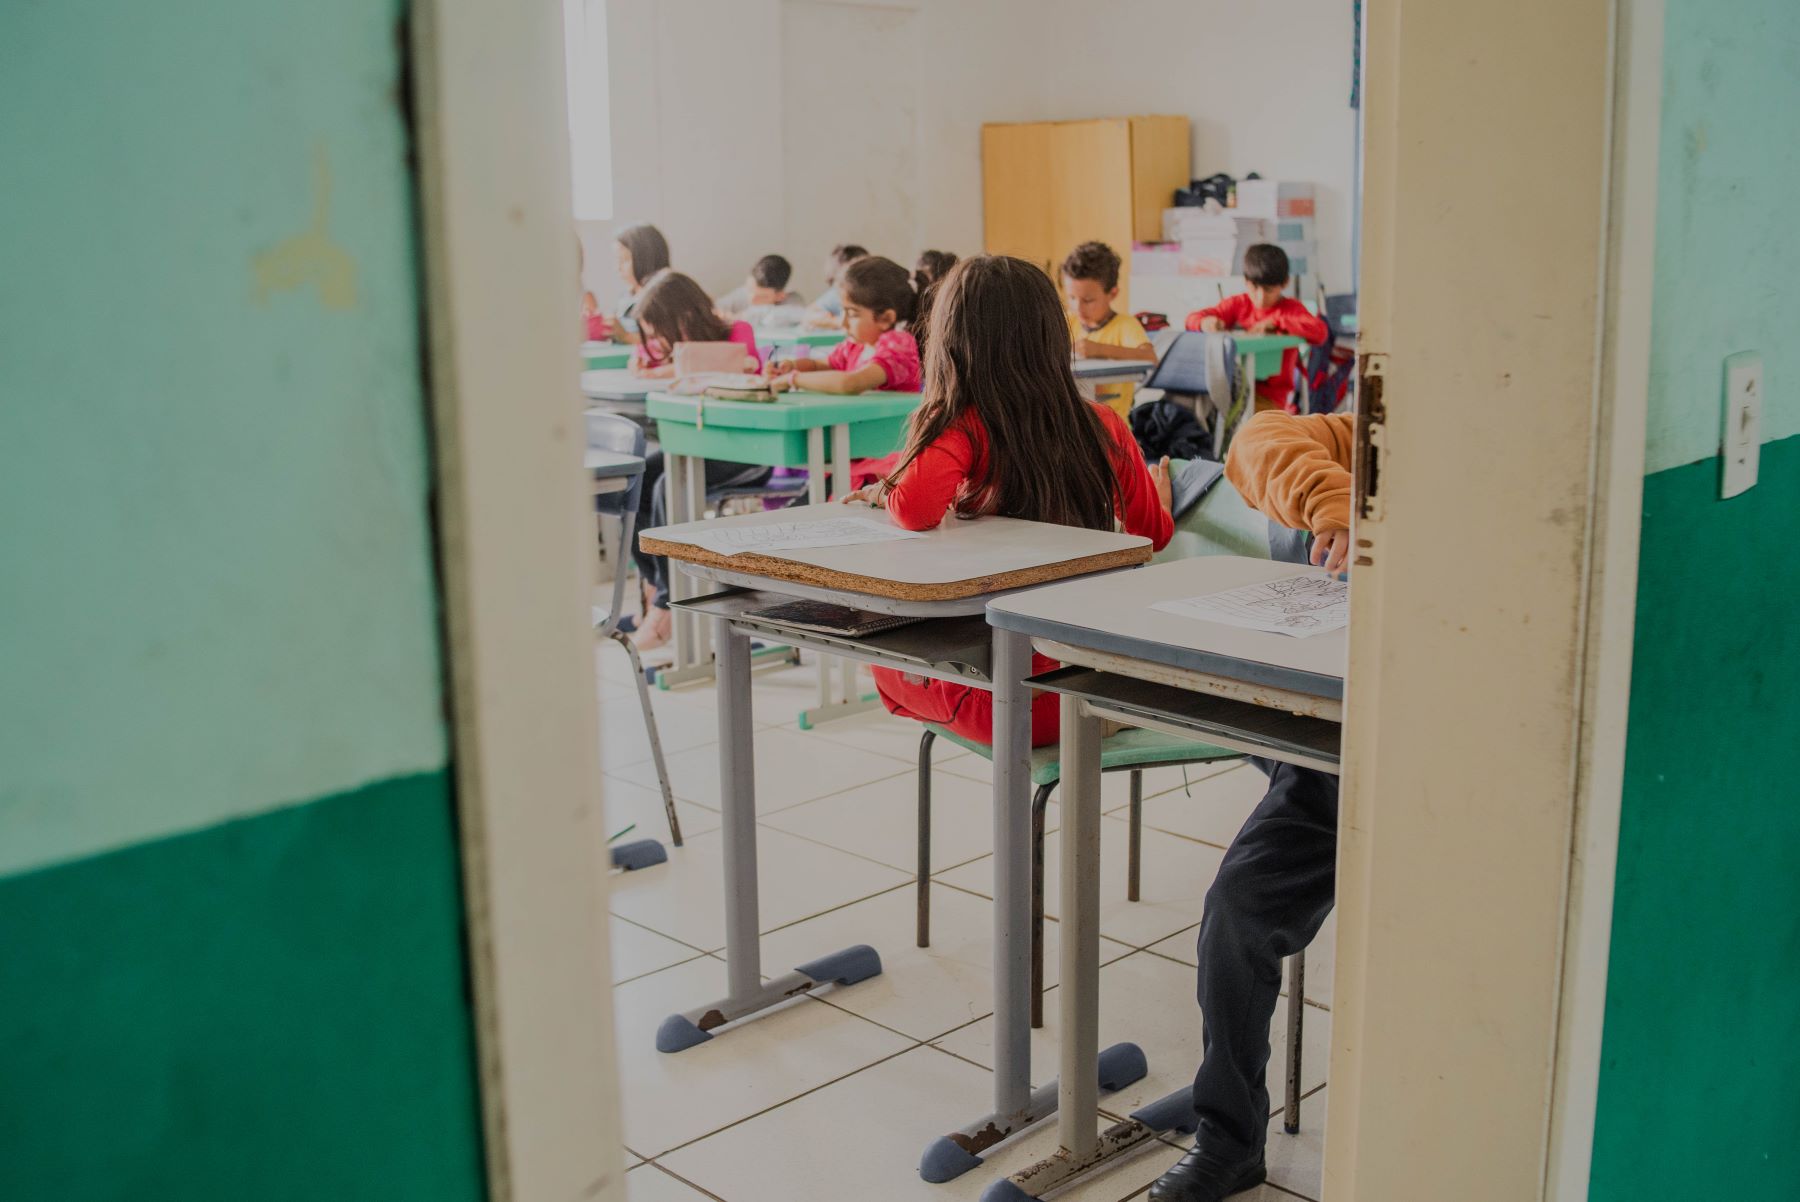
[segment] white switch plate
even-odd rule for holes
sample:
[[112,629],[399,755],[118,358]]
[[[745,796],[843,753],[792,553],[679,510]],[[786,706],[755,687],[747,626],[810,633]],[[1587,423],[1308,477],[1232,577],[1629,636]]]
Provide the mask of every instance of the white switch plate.
[[1756,483],[1759,463],[1762,404],[1762,360],[1757,352],[1742,352],[1726,357],[1725,364],[1721,499],[1742,494]]

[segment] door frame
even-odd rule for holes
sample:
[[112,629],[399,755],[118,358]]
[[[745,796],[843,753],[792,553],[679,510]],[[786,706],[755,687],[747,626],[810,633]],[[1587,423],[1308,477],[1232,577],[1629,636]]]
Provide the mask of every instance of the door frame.
[[[1660,82],[1660,10],[1653,0],[1533,0],[1502,7],[1371,0],[1366,11],[1361,339],[1364,379],[1339,871],[1339,939],[1324,1185],[1330,1202],[1370,1202],[1450,1194],[1468,1202],[1585,1202],[1598,1070],[1631,658],[1643,460]],[[1506,182],[1531,176],[1546,182],[1527,194]]]
[[446,627],[452,737],[489,1198],[497,1202],[565,1202],[622,1197],[621,1141],[613,1045],[600,798],[598,702],[590,614],[594,544],[590,485],[580,466],[585,437],[577,391],[577,279],[571,200],[562,6],[476,0],[424,0],[412,9],[411,49],[429,381],[434,437],[439,564]]

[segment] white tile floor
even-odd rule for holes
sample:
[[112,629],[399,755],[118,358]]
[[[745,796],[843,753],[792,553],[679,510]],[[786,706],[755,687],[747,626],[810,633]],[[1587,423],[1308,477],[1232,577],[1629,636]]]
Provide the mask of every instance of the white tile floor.
[[[816,677],[811,665],[758,671],[755,704],[763,959],[770,972],[857,941],[881,950],[884,974],[853,987],[800,998],[717,1039],[674,1056],[655,1052],[652,1033],[665,1015],[724,992],[723,921],[714,696],[709,685],[652,694],[687,841],[664,865],[611,878],[610,924],[629,1202],[777,1202],[821,1198],[975,1200],[989,1182],[1054,1150],[1054,1124],[1045,1124],[992,1154],[984,1166],[944,1186],[921,1182],[915,1165],[930,1139],[986,1110],[991,1095],[990,844],[987,761],[941,741],[934,754],[933,947],[915,948],[912,888],[916,727],[879,711],[800,732],[794,715],[813,700]],[[1147,773],[1141,902],[1125,902],[1125,777],[1107,777],[1102,893],[1102,1043],[1129,1038],[1144,1047],[1152,1070],[1144,1081],[1102,1101],[1110,1120],[1190,1080],[1200,1053],[1200,1021],[1193,999],[1194,937],[1205,892],[1229,839],[1262,794],[1256,770],[1229,763]],[[1333,927],[1329,924],[1309,956],[1303,1078],[1309,1092],[1298,1137],[1270,1122],[1270,1184],[1240,1196],[1247,1202],[1319,1198]],[[636,822],[632,837],[668,838],[642,723],[622,653],[599,649],[607,833]],[[1179,1152],[1157,1143],[1056,1196],[1086,1202],[1136,1199]],[[1041,1078],[1054,1074],[1057,1008],[1050,992],[1046,1028],[1033,1034],[1033,1061]],[[1269,1092],[1282,1098],[1284,1001],[1275,1021]],[[1047,925],[1047,986],[1056,986],[1056,923]],[[1047,912],[1057,914],[1056,872],[1047,880]]]

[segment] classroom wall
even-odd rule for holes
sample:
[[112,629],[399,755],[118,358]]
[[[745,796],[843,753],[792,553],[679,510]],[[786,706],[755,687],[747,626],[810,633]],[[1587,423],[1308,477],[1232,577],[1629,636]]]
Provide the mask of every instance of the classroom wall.
[[[677,264],[715,293],[735,287],[757,255],[778,249],[797,264],[797,285],[811,297],[820,289],[819,260],[832,243],[853,239],[907,263],[924,246],[978,252],[982,237],[979,132],[982,123],[1161,113],[1187,114],[1193,124],[1195,171],[1306,178],[1320,185],[1321,256],[1330,286],[1350,288],[1352,15],[1349,0],[1273,0],[1254,6],[1230,0],[1126,0],[1101,6],[1079,0],[936,0],[875,4],[850,0],[604,0],[609,21],[616,219],[656,221],[669,235]],[[871,157],[855,146],[854,112],[876,99],[912,108],[917,179],[902,178],[907,154]],[[869,34],[843,38],[845,55],[866,61],[866,86],[806,88],[841,73],[808,61],[817,48],[792,36],[795,21],[855,25],[861,9]],[[617,294],[609,222],[580,224],[588,252],[586,282],[605,304]],[[869,52],[870,44],[905,49],[898,59]],[[829,207],[815,200],[823,188],[833,189]],[[884,203],[895,193],[907,193],[904,206]],[[821,223],[820,209],[845,214]],[[783,94],[808,101],[798,111]]]
[[[1790,326],[1800,299],[1800,245],[1784,218],[1800,188],[1800,144],[1791,135],[1787,116],[1800,110],[1800,10],[1788,0],[1666,0],[1649,419],[1633,669],[1601,1073],[1590,1192],[1594,1202],[1680,1197],[1772,1202],[1800,1197],[1799,1105],[1792,1087],[1800,1044],[1800,804],[1800,633],[1791,614],[1800,574],[1793,547],[1800,511],[1800,348]],[[1731,501],[1719,499],[1722,359],[1748,348],[1763,354],[1765,407],[1759,483]]]
[[9,7],[0,44],[0,136],[9,167],[0,243],[0,841],[0,1198],[21,1199],[457,1200],[484,1197],[432,560],[417,266],[401,60],[403,4],[336,0],[280,6],[205,0],[169,7],[100,0]]

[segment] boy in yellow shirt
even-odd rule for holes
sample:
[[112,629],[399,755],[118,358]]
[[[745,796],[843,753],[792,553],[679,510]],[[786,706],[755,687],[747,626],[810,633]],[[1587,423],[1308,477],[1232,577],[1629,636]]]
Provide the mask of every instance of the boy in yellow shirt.
[[[1070,332],[1075,359],[1133,360],[1154,363],[1157,356],[1147,333],[1133,315],[1115,312],[1121,257],[1103,242],[1088,242],[1078,245],[1061,264],[1062,283],[1069,307]],[[1094,385],[1094,399],[1114,409],[1122,417],[1128,417],[1136,387],[1133,383],[1110,382]]]

